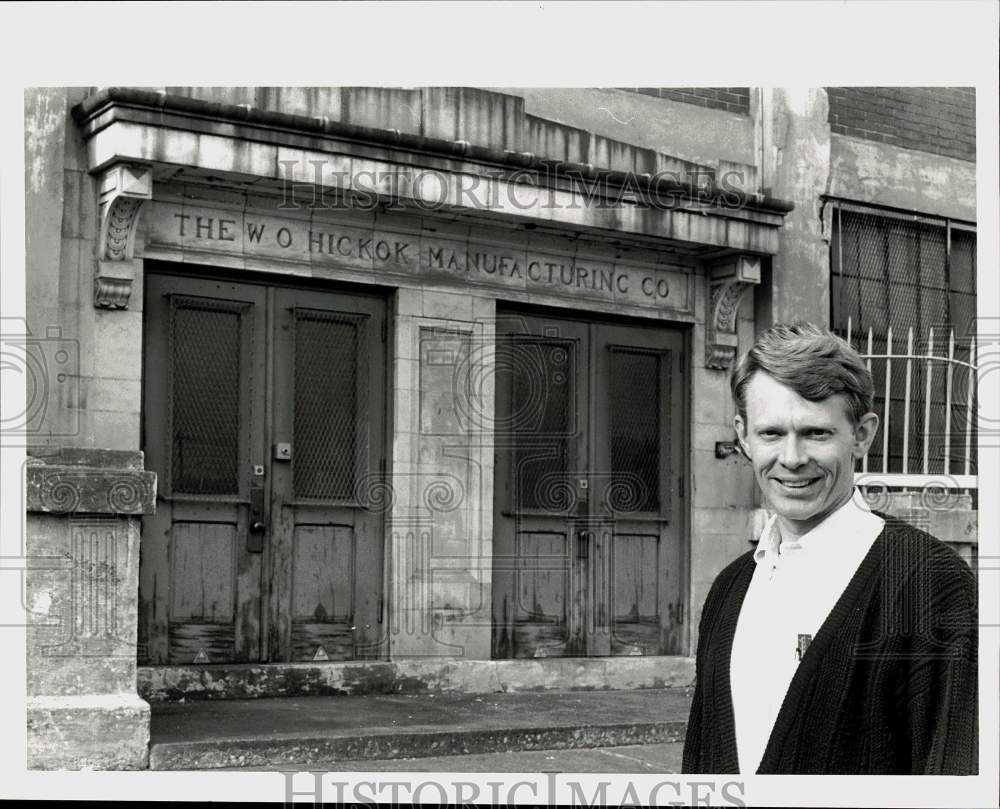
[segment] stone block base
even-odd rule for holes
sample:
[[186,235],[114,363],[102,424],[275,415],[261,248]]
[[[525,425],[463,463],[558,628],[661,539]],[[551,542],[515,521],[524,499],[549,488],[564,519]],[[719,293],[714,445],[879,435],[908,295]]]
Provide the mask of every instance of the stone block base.
[[253,698],[385,694],[452,694],[612,690],[619,691],[691,686],[694,680],[694,658],[667,656],[605,658],[551,658],[524,660],[472,660],[458,659],[331,662],[323,663],[251,664],[144,667],[138,669],[138,692],[152,703],[206,699],[248,699]]
[[150,713],[148,703],[134,694],[29,697],[27,705],[27,764],[30,769],[53,770],[77,770],[88,769],[111,770],[138,770],[148,768]]

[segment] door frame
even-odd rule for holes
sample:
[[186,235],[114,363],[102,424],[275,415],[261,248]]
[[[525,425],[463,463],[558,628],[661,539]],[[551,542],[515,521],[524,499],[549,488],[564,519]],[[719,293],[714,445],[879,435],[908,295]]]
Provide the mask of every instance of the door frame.
[[[384,357],[382,381],[384,419],[381,434],[384,462],[377,471],[384,480],[391,474],[392,443],[394,419],[392,390],[394,325],[392,317],[396,288],[392,287],[304,277],[285,274],[279,271],[243,271],[208,263],[180,262],[148,258],[143,261],[141,298],[144,302],[146,281],[152,275],[197,281],[215,281],[261,287],[265,290],[289,289],[374,298],[379,299],[385,308],[381,334],[374,337],[384,343]],[[391,542],[387,532],[388,514],[380,510],[376,532],[379,538],[381,555],[380,586],[382,605],[380,613],[383,650],[377,659],[385,659],[389,656]],[[258,659],[260,665],[282,665],[291,661],[279,662],[268,659],[268,638],[273,630],[265,626],[271,612],[271,575],[266,568],[272,552],[266,547],[261,555],[260,620]],[[144,308],[142,315],[140,434],[140,446],[145,450],[150,440],[147,427],[147,356],[150,334],[146,326],[148,318]],[[267,357],[263,359],[265,386],[271,395],[274,346],[269,341],[266,349]],[[267,436],[271,436],[273,425],[272,403],[267,401],[261,419]],[[270,508],[272,480],[268,479],[265,490],[265,508]],[[170,664],[142,662],[141,648],[136,651],[140,653],[140,665],[164,666]],[[270,317],[266,312],[264,316],[267,331],[272,328]],[[263,451],[269,455],[272,447],[266,446]],[[140,524],[140,555],[143,546]],[[355,660],[373,659],[370,654]]]
[[[681,656],[694,654],[690,644],[695,633],[690,620],[695,613],[692,603],[692,525],[693,503],[691,479],[693,465],[691,454],[693,443],[692,400],[694,387],[692,354],[693,334],[696,323],[691,322],[589,311],[580,312],[563,308],[528,304],[497,299],[496,318],[524,316],[570,322],[585,325],[596,324],[653,330],[668,329],[676,334],[680,341],[680,359],[683,389],[677,399],[681,413],[673,414],[679,424],[677,448],[679,462],[674,473],[681,482],[676,520],[678,539],[679,565],[683,573],[679,597],[685,613],[680,635]],[[597,405],[596,378],[596,341],[589,341],[585,370],[589,377],[587,408],[593,414]],[[503,494],[498,488],[495,474],[492,513],[494,521],[497,510],[497,498]],[[596,454],[596,446],[588,446],[588,466],[593,464]],[[496,644],[491,635],[492,659],[508,659],[496,657]],[[616,659],[613,654],[600,659]],[[591,604],[587,613],[594,611]],[[610,632],[611,620],[609,616],[608,627]],[[492,532],[496,536],[496,525]]]

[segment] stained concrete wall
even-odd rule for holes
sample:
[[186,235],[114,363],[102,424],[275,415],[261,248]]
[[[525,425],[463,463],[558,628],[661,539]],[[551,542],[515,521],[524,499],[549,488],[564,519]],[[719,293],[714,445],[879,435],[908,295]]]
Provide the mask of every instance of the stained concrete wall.
[[[715,452],[716,442],[734,440],[733,419],[736,411],[729,392],[729,372],[705,368],[698,359],[704,355],[704,327],[696,326],[693,331],[691,390],[691,450],[689,454],[691,467],[690,594],[690,654],[697,647],[697,629],[702,607],[712,582],[723,567],[749,548],[750,531],[749,526],[755,502],[756,486],[750,465],[739,453],[717,459]],[[741,302],[737,324],[740,350],[752,344],[754,333],[754,289],[746,292]],[[707,292],[707,283],[699,292],[699,306]]]
[[829,248],[823,234],[821,195],[827,191],[830,162],[830,131],[827,121],[828,109],[825,91],[818,88],[793,90],[770,88],[763,91],[762,104],[755,106],[755,113],[763,122],[761,182],[774,195],[794,203],[795,209],[786,217],[779,253],[772,258],[770,266],[769,306],[770,322],[758,323],[758,329],[765,328],[775,322],[806,320],[826,325],[829,317]]
[[523,97],[526,113],[590,131],[599,135],[663,152],[685,160],[713,165],[726,161],[755,165],[753,120],[746,115],[701,107],[668,99],[651,97],[612,88],[560,88],[502,87],[493,89]]
[[930,215],[972,221],[976,221],[976,163],[842,135],[833,134],[831,138],[829,194],[865,204],[882,205]]
[[[86,148],[68,110],[88,93],[84,88],[36,88],[26,91],[26,236],[27,321],[31,334],[45,339],[40,347],[52,372],[48,379],[44,415],[29,437],[30,445],[84,447],[124,450],[139,450],[142,310],[141,278],[134,290],[128,311],[99,310],[93,306],[99,217],[97,179],[88,172]],[[70,355],[67,363],[58,362],[61,348]]]

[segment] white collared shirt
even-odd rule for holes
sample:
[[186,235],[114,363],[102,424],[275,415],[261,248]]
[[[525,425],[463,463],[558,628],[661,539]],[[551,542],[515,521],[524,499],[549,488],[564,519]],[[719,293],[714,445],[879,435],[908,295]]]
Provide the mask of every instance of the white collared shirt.
[[798,665],[801,634],[814,637],[883,528],[884,521],[871,512],[857,488],[852,498],[817,526],[795,541],[782,541],[775,515],[766,522],[754,558],[756,566],[741,609],[732,646],[730,677],[740,773],[756,773],[785,694]]

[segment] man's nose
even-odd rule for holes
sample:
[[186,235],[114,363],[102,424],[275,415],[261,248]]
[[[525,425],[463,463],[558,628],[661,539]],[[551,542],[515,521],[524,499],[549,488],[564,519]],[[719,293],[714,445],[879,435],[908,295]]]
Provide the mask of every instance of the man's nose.
[[803,449],[803,444],[796,435],[789,433],[785,438],[781,446],[779,458],[780,463],[787,468],[794,469],[805,464],[808,460],[805,456]]

